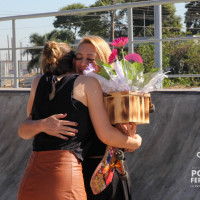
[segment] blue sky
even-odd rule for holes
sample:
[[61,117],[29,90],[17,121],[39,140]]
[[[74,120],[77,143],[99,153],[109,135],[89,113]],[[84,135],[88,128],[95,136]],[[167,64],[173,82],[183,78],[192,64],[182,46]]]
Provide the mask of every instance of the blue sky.
[[[5,1],[1,0],[0,5],[0,18],[2,17],[19,15],[23,15],[39,13],[55,12],[65,6],[69,5],[73,3],[81,3],[87,6],[93,4],[96,0],[81,0],[83,1],[77,0],[36,0],[32,1],[28,0],[7,0]],[[32,33],[37,32],[42,35],[51,31],[53,28],[52,24],[55,18],[51,16],[50,18],[46,18],[22,20],[16,20],[16,24],[17,32],[16,30],[17,44],[18,47],[21,41],[23,46],[28,45],[29,37]],[[12,29],[11,22],[0,22],[0,31],[1,35],[0,40],[0,48],[6,48],[8,44],[7,43],[7,35],[10,39],[12,36],[11,31]],[[184,16],[185,9],[184,8],[184,3],[176,4],[177,11],[177,15]]]

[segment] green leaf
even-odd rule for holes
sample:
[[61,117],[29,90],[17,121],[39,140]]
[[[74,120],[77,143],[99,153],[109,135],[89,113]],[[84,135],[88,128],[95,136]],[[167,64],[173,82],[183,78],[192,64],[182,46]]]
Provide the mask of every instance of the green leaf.
[[116,72],[113,70],[112,69],[111,65],[108,64],[103,62],[100,60],[96,60],[97,64],[101,69],[100,72],[98,72],[99,75],[107,79],[108,80],[110,80],[110,74],[116,75]]
[[105,66],[102,66],[100,72],[98,72],[99,75],[107,79],[108,80],[110,80],[110,76],[108,72],[107,71]]
[[151,73],[156,72],[158,72],[160,69],[160,67],[156,68],[151,68],[150,71]]
[[97,59],[96,62],[99,67],[106,66],[106,67],[111,69],[113,67],[107,63],[102,62],[102,61]]
[[129,80],[131,80],[135,82],[136,79],[137,81],[137,78],[141,78],[143,74],[144,70],[144,67],[142,63],[131,63],[127,61],[125,61],[125,65],[124,68],[126,76]]
[[99,67],[102,67],[104,63],[100,60],[98,59],[97,58],[96,62]]

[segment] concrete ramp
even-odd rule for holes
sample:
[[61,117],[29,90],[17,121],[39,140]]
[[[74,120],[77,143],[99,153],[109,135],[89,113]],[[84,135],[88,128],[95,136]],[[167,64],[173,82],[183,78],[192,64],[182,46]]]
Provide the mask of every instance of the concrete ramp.
[[140,125],[137,132],[142,135],[143,141],[142,147],[133,153],[127,155],[127,160],[128,160],[132,185],[132,193],[136,200],[200,200],[200,181],[197,183],[191,182],[191,177],[194,182],[200,175],[200,173],[192,176],[191,173],[199,172],[200,168],[200,92],[179,91],[169,92],[152,92],[152,101],[156,108],[156,111],[150,115],[150,125]]
[[[200,183],[190,182],[197,180],[200,175],[200,153],[200,92],[196,91],[163,91],[161,92],[157,91],[152,93],[152,101],[156,107],[156,111],[150,115],[150,124],[146,125],[140,125],[137,132],[141,134],[143,138],[143,143],[140,149],[126,155],[129,164],[132,187],[132,192],[135,200],[200,200]],[[15,200],[20,180],[29,158],[31,151],[31,141],[26,141],[19,138],[17,134],[18,125],[26,116],[26,107],[30,90],[20,90],[14,91],[0,90],[0,171],[0,200]]]
[[29,157],[31,152],[31,141],[27,141],[23,140],[18,137],[17,132],[18,125],[26,116],[26,108],[29,95],[29,91],[12,91],[0,90],[0,200],[16,200],[18,187],[20,180],[27,163]]

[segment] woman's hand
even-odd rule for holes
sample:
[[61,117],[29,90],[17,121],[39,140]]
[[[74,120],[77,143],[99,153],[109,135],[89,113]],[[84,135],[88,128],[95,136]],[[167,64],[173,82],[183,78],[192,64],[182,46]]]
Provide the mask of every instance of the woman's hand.
[[45,132],[46,134],[61,138],[66,140],[69,138],[65,136],[74,136],[78,131],[75,129],[67,126],[75,126],[79,125],[75,122],[73,122],[65,120],[61,120],[61,119],[66,117],[67,114],[56,114],[44,119],[36,120],[32,120],[32,119],[31,115],[19,125],[18,130],[18,136],[24,139],[31,139],[41,132]]
[[138,144],[136,148],[132,149],[123,149],[127,152],[132,152],[139,148],[140,147],[142,143],[142,139],[140,135],[136,134],[135,134],[133,138],[136,139],[137,143]]
[[130,123],[120,123],[116,124],[116,128],[125,134],[132,137],[137,140],[138,145],[137,148],[133,149],[125,149],[126,152],[132,152],[134,151],[141,146],[142,140],[142,139],[137,133],[136,135],[137,124],[133,122],[128,122]]
[[75,126],[79,125],[75,122],[73,122],[65,120],[60,120],[68,115],[66,114],[56,114],[42,120],[41,126],[42,132],[45,132],[46,134],[61,138],[67,140],[68,138],[67,136],[75,136],[75,133],[79,132],[77,131],[79,130],[69,127],[70,126]]
[[126,135],[133,137],[135,136],[137,127],[137,124],[133,122],[129,122],[127,123],[118,123],[116,124],[116,128],[122,132]]

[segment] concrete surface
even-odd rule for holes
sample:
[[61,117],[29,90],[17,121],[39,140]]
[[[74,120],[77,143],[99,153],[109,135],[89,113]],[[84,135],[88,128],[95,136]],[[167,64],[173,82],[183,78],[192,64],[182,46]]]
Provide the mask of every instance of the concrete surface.
[[[156,92],[152,93],[152,101],[156,108],[156,111],[150,115],[150,125],[139,125],[137,132],[141,134],[143,139],[143,143],[140,149],[126,156],[129,164],[133,195],[135,200],[200,200],[200,183],[191,183],[192,174],[191,174],[192,170],[196,171],[200,170],[200,158],[197,157],[197,153],[200,152],[200,92],[178,91],[173,92],[168,91],[166,92]],[[194,174],[193,178],[198,178],[198,176]]]
[[17,191],[19,182],[27,163],[31,150],[31,141],[27,141],[23,140],[18,137],[17,132],[18,125],[26,116],[26,107],[28,99],[29,93],[25,91],[21,92],[22,90],[13,91],[11,90],[0,90],[0,150],[0,200],[16,200]]
[[[197,155],[200,150],[200,91],[157,91],[152,93],[152,101],[156,107],[156,111],[150,115],[150,124],[146,125],[139,125],[137,132],[141,134],[143,138],[143,143],[141,148],[132,153],[126,155],[129,165],[131,181],[132,181],[132,192],[135,200],[200,200],[200,183],[191,183],[191,178],[198,178],[200,175],[200,159]],[[6,90],[0,90],[0,141],[0,200],[15,200],[20,179],[23,173],[31,151],[31,141],[26,141],[18,138],[17,133],[18,124],[26,117],[26,106],[29,94],[29,90]]]

